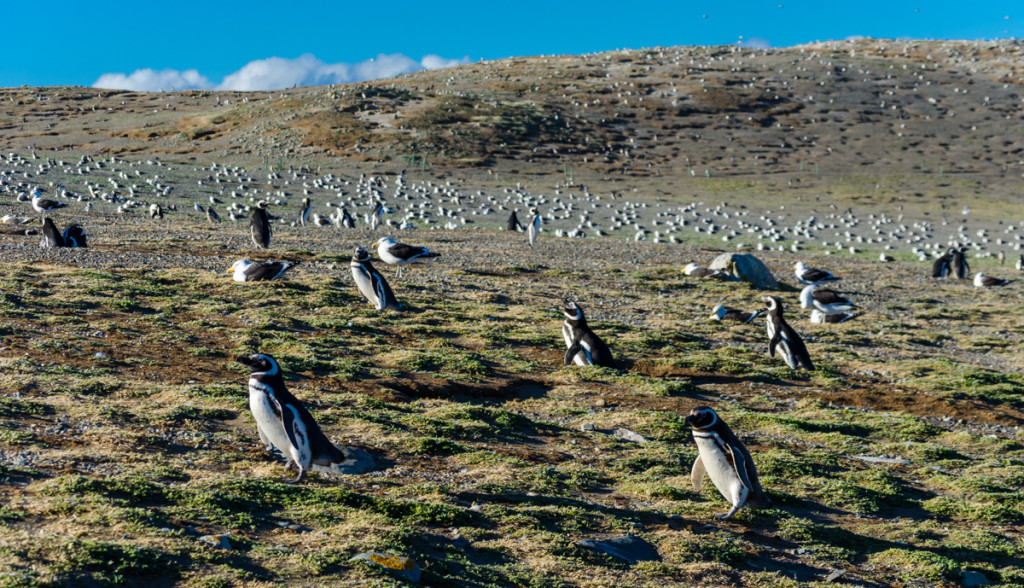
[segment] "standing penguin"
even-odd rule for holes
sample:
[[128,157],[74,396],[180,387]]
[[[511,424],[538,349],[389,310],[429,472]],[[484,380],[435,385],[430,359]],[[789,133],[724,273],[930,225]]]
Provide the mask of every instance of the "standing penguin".
[[65,247],[64,241],[59,231],[51,218],[47,217],[44,219],[42,231],[42,238],[40,242],[40,247],[45,248]]
[[248,382],[249,394],[249,405],[256,422],[260,439],[268,449],[272,447],[281,451],[288,460],[286,471],[295,467],[299,470],[297,477],[286,482],[293,484],[301,481],[311,465],[332,466],[346,461],[346,454],[331,443],[323,433],[309,412],[287,389],[279,366],[275,359],[265,354],[256,354],[245,357],[240,357],[235,360],[248,367],[251,372]]
[[388,308],[399,310],[403,307],[397,301],[386,279],[372,266],[367,250],[357,246],[351,260],[351,269],[354,281],[361,294],[374,305],[376,311],[382,311]]
[[1018,271],[1024,271],[1024,254],[1021,254],[1016,263],[1015,266]]
[[745,506],[753,508],[770,508],[774,504],[763,491],[750,453],[725,422],[721,420],[713,409],[700,406],[691,410],[685,421],[692,427],[692,433],[699,452],[691,471],[691,481],[696,491],[701,492],[705,475],[709,477],[722,495],[733,505],[727,513],[713,515],[717,518],[727,520]]
[[531,247],[534,245],[541,227],[542,221],[541,217],[537,208],[533,208],[529,209],[532,215],[532,219],[527,227],[528,237],[529,243]]
[[269,216],[266,208],[267,202],[261,200],[253,210],[250,224],[251,238],[254,245],[259,249],[265,249],[269,248],[272,232]]
[[302,205],[299,214],[298,221],[298,225],[305,226],[309,218],[311,210],[311,202],[309,198],[304,198],[302,201]]
[[564,302],[563,313],[565,317],[562,332],[567,348],[564,359],[565,366],[574,363],[581,366],[594,365],[619,369],[608,347],[588,326],[582,310],[576,303],[568,300]]
[[354,229],[355,225],[353,218],[344,206],[341,207],[340,215],[341,221],[340,225],[345,228]]
[[367,216],[367,222],[370,226],[370,230],[376,230],[379,226],[381,222],[384,210],[383,209],[383,204],[379,200],[374,203],[372,211]]
[[932,278],[943,278],[949,275],[951,268],[950,266],[952,257],[953,249],[949,249],[941,256],[934,261],[932,268]]
[[965,248],[952,249],[951,263],[950,261],[953,276],[958,279],[970,279],[970,270],[969,265],[966,260],[965,252]]
[[766,296],[761,299],[768,304],[767,310],[768,314],[766,322],[766,328],[769,339],[769,356],[774,357],[776,348],[778,348],[784,360],[791,369],[801,369],[814,370],[807,348],[800,337],[786,322],[783,317],[783,309],[780,301],[776,297]]
[[526,230],[520,222],[518,218],[515,210],[514,209],[508,218],[507,222],[506,229],[511,232],[516,232]]

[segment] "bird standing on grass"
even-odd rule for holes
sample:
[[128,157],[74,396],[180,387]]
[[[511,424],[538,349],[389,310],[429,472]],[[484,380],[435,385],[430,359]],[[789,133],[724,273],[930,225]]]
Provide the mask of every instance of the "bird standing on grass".
[[256,354],[245,357],[240,357],[235,360],[248,367],[251,373],[248,382],[250,409],[256,421],[259,438],[268,449],[277,448],[287,459],[285,470],[298,469],[298,476],[285,482],[292,484],[300,482],[312,465],[331,466],[347,461],[345,453],[328,440],[306,408],[287,389],[279,365],[273,357],[265,354]]
[[705,475],[710,478],[715,486],[732,507],[727,513],[713,515],[722,520],[728,519],[745,506],[753,508],[769,508],[774,505],[762,488],[750,453],[725,422],[721,420],[713,409],[701,406],[692,409],[685,421],[690,425],[699,453],[691,469],[691,482],[697,492],[701,492]]
[[768,314],[766,322],[766,328],[769,339],[769,356],[774,357],[777,348],[790,369],[805,369],[813,371],[814,369],[810,356],[804,343],[797,333],[784,321],[782,304],[776,297],[766,296],[761,299],[768,304],[767,310]]
[[372,245],[377,248],[379,258],[387,264],[398,266],[398,276],[401,277],[402,267],[409,264],[416,263],[435,258],[441,255],[430,251],[427,247],[412,246],[401,243],[397,243],[392,237],[382,237]]
[[823,281],[837,280],[841,278],[836,277],[830,272],[815,268],[808,268],[801,260],[794,265],[794,272],[798,280],[805,285]]
[[268,249],[272,234],[272,230],[268,213],[266,209],[267,204],[266,201],[260,201],[252,212],[250,227],[252,243],[259,249]]
[[402,307],[397,301],[386,279],[373,267],[367,251],[361,247],[357,247],[351,259],[351,269],[354,281],[361,294],[374,306],[377,311],[382,311],[388,308],[392,308],[400,311]]
[[542,220],[537,208],[534,207],[530,209],[532,216],[531,221],[527,227],[528,239],[530,246],[533,246],[541,229]]
[[582,310],[577,303],[568,300],[564,302],[563,312],[565,319],[563,323],[562,332],[567,348],[564,359],[564,364],[569,365],[573,363],[580,366],[600,366],[619,369],[607,344],[592,331],[587,323]]

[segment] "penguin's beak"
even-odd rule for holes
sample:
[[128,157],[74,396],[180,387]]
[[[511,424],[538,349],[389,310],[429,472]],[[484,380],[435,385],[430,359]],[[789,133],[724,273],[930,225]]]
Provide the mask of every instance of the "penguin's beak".
[[244,365],[250,368],[254,367],[253,366],[253,362],[249,357],[245,356],[240,356],[235,359],[235,361]]

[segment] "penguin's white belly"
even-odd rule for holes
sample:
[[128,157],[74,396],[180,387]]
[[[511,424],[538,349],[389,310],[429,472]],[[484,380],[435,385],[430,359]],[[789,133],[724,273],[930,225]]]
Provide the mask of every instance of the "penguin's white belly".
[[295,460],[299,452],[292,445],[285,431],[282,418],[275,414],[272,406],[265,390],[266,386],[261,383],[250,381],[249,386],[249,405],[262,438],[284,454],[288,458]]
[[352,266],[352,272],[353,278],[358,290],[365,297],[379,310],[381,305],[374,290],[372,282],[361,269],[356,266]]
[[745,503],[749,493],[724,453],[722,448],[714,438],[707,439],[695,436],[695,440],[708,477],[723,496],[735,506],[740,506]]
[[[574,365],[585,366],[593,365],[591,360],[590,362],[591,351],[590,347],[584,341],[580,341],[580,350],[573,358]],[[573,343],[572,332],[572,328],[564,324],[562,330],[567,349],[571,348]]]

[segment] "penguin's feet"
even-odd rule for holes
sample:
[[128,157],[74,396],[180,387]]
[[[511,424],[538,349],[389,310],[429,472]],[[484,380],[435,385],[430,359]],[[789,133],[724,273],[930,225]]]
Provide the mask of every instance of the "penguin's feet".
[[295,484],[299,482],[304,478],[306,471],[300,468],[299,467],[299,472],[295,479],[284,478],[283,481],[288,484]]
[[726,513],[712,515],[716,518],[720,520],[727,520],[733,516],[739,509],[738,507],[733,507]]

